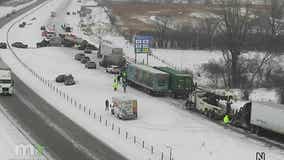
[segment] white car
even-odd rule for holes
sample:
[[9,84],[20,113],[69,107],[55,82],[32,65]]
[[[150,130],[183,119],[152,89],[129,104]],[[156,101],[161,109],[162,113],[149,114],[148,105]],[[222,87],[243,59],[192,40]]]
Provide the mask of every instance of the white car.
[[106,68],[106,72],[114,74],[119,74],[120,73],[120,69],[119,66],[111,65],[110,66]]

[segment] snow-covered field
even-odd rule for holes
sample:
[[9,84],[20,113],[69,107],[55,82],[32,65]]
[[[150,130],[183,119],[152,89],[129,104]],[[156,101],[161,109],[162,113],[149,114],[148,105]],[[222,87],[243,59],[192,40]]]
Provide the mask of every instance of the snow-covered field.
[[[145,140],[145,143],[154,145],[155,150],[163,151],[168,155],[169,150],[168,146],[172,147],[175,160],[201,159],[220,160],[226,159],[237,160],[241,159],[246,160],[255,159],[255,152],[266,152],[267,159],[280,160],[284,159],[284,151],[254,140],[217,125],[198,116],[187,112],[182,109],[179,103],[170,99],[152,97],[129,87],[126,94],[137,98],[138,102],[138,119],[131,121],[124,121],[118,120],[111,116],[110,113],[104,111],[104,103],[105,99],[115,95],[122,95],[124,94],[120,88],[118,92],[114,92],[111,87],[113,76],[105,73],[102,68],[95,70],[86,70],[83,65],[73,59],[74,54],[81,51],[65,48],[42,48],[40,49],[15,49],[18,56],[29,66],[55,86],[67,93],[79,102],[84,104],[89,107],[98,114],[102,115],[103,119],[107,119],[124,129],[131,135],[135,135]],[[3,58],[13,70],[17,74],[33,89],[60,111],[87,130],[115,149],[131,159],[148,159],[150,153],[138,148],[138,147],[125,142],[121,137],[96,122],[90,117],[73,107],[62,98],[53,92],[36,79],[32,74],[22,67],[12,54],[8,50],[4,50]],[[50,10],[59,10],[61,5],[67,4],[67,0],[54,0],[47,6],[30,16],[26,17],[26,20],[36,17],[41,17],[25,28],[17,28],[18,24],[15,25],[9,34],[9,38],[10,42],[19,41],[33,45],[41,39],[39,27],[49,21]],[[157,53],[171,55],[171,53],[181,53],[180,57],[173,55],[170,60],[177,64],[181,62],[198,65],[197,61],[205,61],[208,56],[216,57],[215,53],[201,53],[191,51],[157,50]],[[54,82],[55,77],[61,73],[69,73],[73,74],[77,83],[76,85],[67,87]],[[104,38],[112,40],[116,43],[122,44],[126,52],[129,56],[133,57],[133,49],[129,44],[124,41],[119,41],[120,37],[112,37],[107,34]],[[78,26],[74,16],[67,16],[64,9],[59,17],[66,15],[62,20],[57,22],[64,22]],[[76,0],[73,0],[67,10],[72,11],[78,5]],[[0,31],[0,38],[4,40],[8,25]],[[149,62],[159,66],[156,60],[151,58]],[[194,58],[182,54],[191,54]],[[202,54],[206,54],[203,58]]]
[[38,0],[31,0],[30,2],[26,3],[16,6],[1,6],[0,4],[0,18],[6,16],[8,14],[12,13],[13,11],[17,11],[37,1]]

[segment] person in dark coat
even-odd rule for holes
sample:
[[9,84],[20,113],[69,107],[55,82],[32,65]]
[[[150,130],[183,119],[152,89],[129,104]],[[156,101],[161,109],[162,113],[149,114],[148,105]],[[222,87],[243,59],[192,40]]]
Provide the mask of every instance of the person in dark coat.
[[121,80],[120,82],[121,78],[121,75],[119,75],[118,74],[117,79],[120,84]]
[[109,103],[108,99],[106,99],[105,104],[105,111],[108,111],[109,109]]

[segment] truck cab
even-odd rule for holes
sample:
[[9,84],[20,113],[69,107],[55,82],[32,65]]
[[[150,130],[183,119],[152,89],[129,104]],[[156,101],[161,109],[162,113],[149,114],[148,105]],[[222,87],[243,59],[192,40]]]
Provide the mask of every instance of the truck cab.
[[11,71],[8,69],[0,69],[0,94],[3,95],[12,95],[14,92],[14,83],[11,77]]

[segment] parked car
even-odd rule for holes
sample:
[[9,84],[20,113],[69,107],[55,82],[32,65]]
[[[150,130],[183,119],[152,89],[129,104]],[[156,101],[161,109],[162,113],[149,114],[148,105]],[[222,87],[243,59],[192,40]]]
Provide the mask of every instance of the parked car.
[[18,48],[28,48],[28,45],[24,44],[21,42],[16,42],[12,43],[12,46]]
[[90,62],[90,58],[87,56],[86,56],[82,58],[81,61],[82,64],[86,64],[89,60]]
[[72,28],[70,26],[66,26],[68,27],[65,27],[65,32],[70,32],[68,33],[72,32]]
[[50,45],[49,43],[50,42],[44,39],[40,42],[36,43],[37,48],[44,47],[46,47]]
[[91,69],[96,69],[96,62],[94,61],[88,61],[85,65],[86,68]]
[[80,60],[86,56],[82,53],[79,53],[75,55],[74,58],[75,60],[82,61]]
[[70,12],[65,13],[68,15],[70,15]]
[[62,75],[58,75],[56,78],[56,82],[59,83],[63,83],[65,81],[66,75],[65,74],[61,74]]
[[2,49],[6,49],[7,48],[7,44],[4,42],[0,42],[0,48]]
[[120,73],[120,69],[119,66],[111,65],[110,66],[106,68],[106,72],[114,74],[119,74]]
[[45,31],[46,29],[46,27],[45,26],[42,26],[41,25],[40,30]]
[[98,50],[98,49],[95,45],[88,43],[87,42],[86,48],[88,48],[92,50]]
[[93,51],[89,48],[85,48],[84,53],[91,54],[92,52]]
[[72,75],[71,74],[67,76],[66,76],[64,81],[64,85],[69,86],[70,85],[74,85],[75,83],[75,81]]

